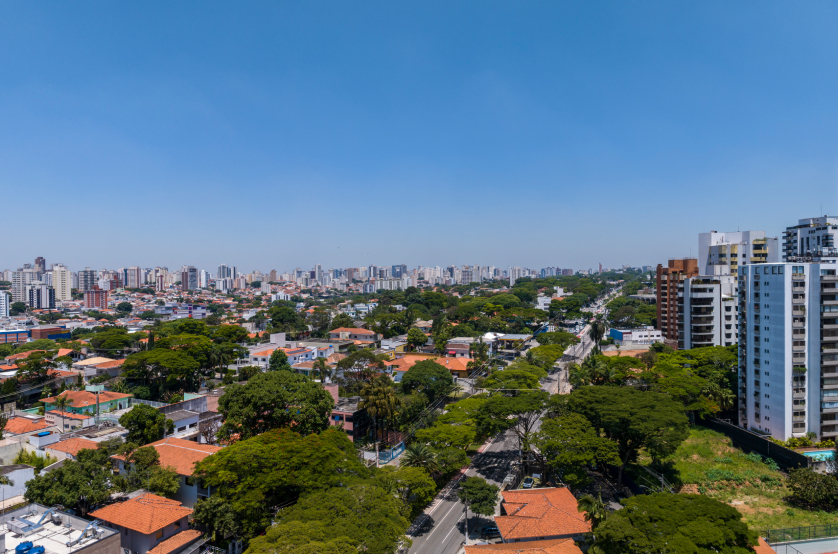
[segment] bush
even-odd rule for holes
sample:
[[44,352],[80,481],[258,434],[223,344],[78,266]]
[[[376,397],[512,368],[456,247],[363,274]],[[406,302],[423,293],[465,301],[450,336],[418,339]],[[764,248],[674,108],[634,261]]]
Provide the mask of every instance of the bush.
[[800,506],[812,509],[820,509],[826,511],[833,511],[838,503],[838,479],[831,475],[818,474],[808,468],[790,469],[787,485],[792,492],[790,501]]

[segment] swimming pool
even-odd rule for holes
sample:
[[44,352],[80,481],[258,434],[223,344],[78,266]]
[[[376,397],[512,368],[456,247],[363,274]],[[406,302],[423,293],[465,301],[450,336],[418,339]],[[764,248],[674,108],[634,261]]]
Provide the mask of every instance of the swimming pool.
[[834,450],[814,450],[812,451],[806,451],[800,452],[804,455],[812,458],[816,461],[823,461],[832,460],[834,455]]

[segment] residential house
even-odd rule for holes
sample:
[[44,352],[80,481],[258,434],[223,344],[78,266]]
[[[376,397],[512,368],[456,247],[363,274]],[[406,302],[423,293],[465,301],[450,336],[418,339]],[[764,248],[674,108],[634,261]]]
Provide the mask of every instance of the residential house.
[[584,534],[591,532],[591,523],[584,518],[585,512],[578,512],[578,502],[568,488],[543,488],[502,491],[503,499],[501,506],[501,515],[494,518],[504,543],[513,543],[552,539],[581,539]]
[[[156,449],[160,456],[160,466],[172,466],[180,476],[180,487],[174,498],[185,506],[190,508],[195,505],[199,498],[207,498],[210,494],[210,490],[191,480],[196,463],[221,450],[221,447],[199,443],[174,437],[169,437],[147,445]],[[116,462],[119,473],[127,473],[128,465],[124,456],[118,455],[112,457]]]
[[360,396],[348,397],[339,397],[338,392],[338,385],[334,384],[329,384],[324,386],[332,396],[335,402],[335,406],[330,417],[330,425],[335,426],[343,426],[343,428],[351,440],[364,436],[369,432],[372,425],[372,421],[365,410],[357,408],[360,401]]
[[91,512],[89,517],[104,521],[119,532],[121,540],[122,554],[176,554],[197,543],[201,536],[200,531],[189,529],[188,519],[194,510],[184,506],[180,502],[148,493],[141,495],[123,502],[112,504]]
[[4,509],[24,501],[23,495],[26,489],[26,483],[35,478],[35,472],[34,467],[24,464],[14,464],[10,465],[0,466],[0,476],[10,480],[10,484],[4,484],[0,485],[0,509]]
[[38,418],[26,416],[15,416],[9,418],[3,432],[4,435],[9,436],[30,435],[34,433],[43,432],[51,426],[42,418]]
[[40,400],[44,403],[45,412],[57,409],[56,402],[59,398],[67,398],[67,406],[62,410],[79,414],[95,414],[98,405],[100,414],[112,410],[119,410],[129,408],[133,394],[119,393],[108,391],[103,391],[98,393],[87,391],[71,391],[67,390],[54,397],[45,398]]
[[58,409],[45,412],[44,420],[48,425],[56,427],[62,432],[69,431],[86,428],[96,425],[96,419],[95,414],[77,413],[65,410],[56,410]]
[[457,357],[469,357],[470,353],[470,349],[475,339],[471,337],[459,337],[457,338],[453,338],[449,340],[445,347],[445,352],[448,356]]
[[381,340],[381,336],[369,330],[361,328],[338,328],[330,331],[330,338],[335,339],[347,339],[364,343],[375,343]]
[[65,440],[59,440],[43,447],[44,452],[60,460],[67,459],[76,460],[79,452],[85,449],[95,450],[99,447],[98,443],[84,438],[73,437]]
[[[56,507],[51,508],[35,503],[25,504],[20,507],[4,513],[2,518],[5,523],[0,529],[0,541],[10,552],[19,544],[27,542],[43,548],[45,552],[60,554],[120,554],[120,537],[118,532],[100,523],[93,526],[90,521],[62,511]],[[36,525],[27,526],[27,521]]]

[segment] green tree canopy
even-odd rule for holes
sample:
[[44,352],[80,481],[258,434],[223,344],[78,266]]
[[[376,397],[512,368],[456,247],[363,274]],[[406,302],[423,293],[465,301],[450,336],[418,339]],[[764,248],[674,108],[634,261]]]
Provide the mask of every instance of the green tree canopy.
[[618,481],[621,482],[622,470],[626,463],[636,458],[640,448],[647,448],[655,459],[659,459],[672,453],[688,435],[688,420],[685,414],[683,405],[660,393],[636,390],[631,388],[591,386],[574,390],[568,399],[568,409],[587,418],[595,429],[602,430],[605,436],[614,441],[618,447],[621,463]]
[[380,487],[367,482],[306,495],[294,506],[277,514],[277,524],[270,528],[265,535],[251,540],[247,554],[274,554],[280,552],[300,554],[356,554],[361,551],[370,554],[391,554],[403,540],[409,523],[400,500]]
[[[546,412],[549,395],[546,391],[537,390],[520,393],[514,396],[495,395],[488,399],[480,409],[483,422],[492,422],[500,426],[511,426],[518,438],[519,447],[525,451],[529,451],[531,439],[540,418]],[[501,428],[494,428],[495,433]]]
[[653,554],[688,553],[751,554],[757,542],[757,536],[742,520],[742,515],[733,507],[703,495],[657,493],[632,497],[626,500],[624,508],[612,513],[597,529],[595,542],[590,551],[593,554]]
[[224,422],[218,434],[228,439],[237,436],[243,440],[272,429],[292,427],[297,432],[306,435],[323,431],[329,428],[329,417],[334,406],[334,401],[328,391],[305,376],[285,371],[272,371],[253,375],[245,385],[231,384],[219,401],[219,411],[224,415]]
[[432,402],[441,395],[445,394],[451,387],[453,383],[453,379],[450,372],[445,366],[441,365],[433,360],[424,360],[413,365],[404,375],[401,382],[403,392],[410,393],[415,390],[421,390],[429,399]]
[[605,463],[616,465],[620,463],[616,444],[607,438],[598,436],[596,431],[587,419],[578,414],[570,413],[556,419],[550,418],[544,419],[539,430],[534,436],[532,443],[544,459],[545,464],[557,473],[563,482],[572,487],[578,487],[585,484],[589,481],[584,470],[585,465]]
[[275,348],[269,359],[269,370],[274,371],[293,371],[288,361],[287,355],[281,348]]
[[25,496],[26,500],[48,506],[59,504],[68,508],[73,508],[85,516],[91,508],[109,499],[112,489],[111,480],[113,476],[111,460],[107,451],[103,449],[98,450],[82,450],[78,452],[76,460],[66,460],[61,467],[39,475],[27,482]]
[[164,436],[164,431],[173,432],[173,422],[167,419],[165,414],[146,404],[138,404],[119,418],[119,422],[124,428],[128,430],[127,442],[142,446],[162,439]]
[[428,338],[422,331],[417,328],[410,328],[407,334],[407,343],[414,348],[418,348],[424,346],[428,342]]
[[[272,508],[296,499],[302,494],[325,490],[334,486],[345,486],[370,476],[371,472],[357,457],[354,446],[342,430],[330,427],[321,433],[304,436],[288,429],[274,429],[246,440],[238,441],[196,464],[195,476],[205,485],[211,486],[238,523],[245,539],[255,537],[270,525],[273,515]],[[213,529],[214,520],[201,520],[199,522]]]
[[495,512],[495,508],[499,500],[498,494],[500,490],[498,486],[488,483],[485,479],[475,476],[464,479],[458,492],[458,496],[474,513],[487,516],[492,516]]

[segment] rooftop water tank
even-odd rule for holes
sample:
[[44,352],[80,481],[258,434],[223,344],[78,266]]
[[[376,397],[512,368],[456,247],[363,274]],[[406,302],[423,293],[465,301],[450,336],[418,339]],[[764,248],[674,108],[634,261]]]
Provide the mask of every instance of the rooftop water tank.
[[52,433],[48,431],[38,432],[37,436],[41,437],[50,435]]
[[15,549],[15,554],[28,554],[33,547],[33,543],[30,541],[26,541],[19,544]]
[[35,547],[31,549],[28,553],[29,554],[44,554],[45,550],[46,549],[42,546],[35,546]]

